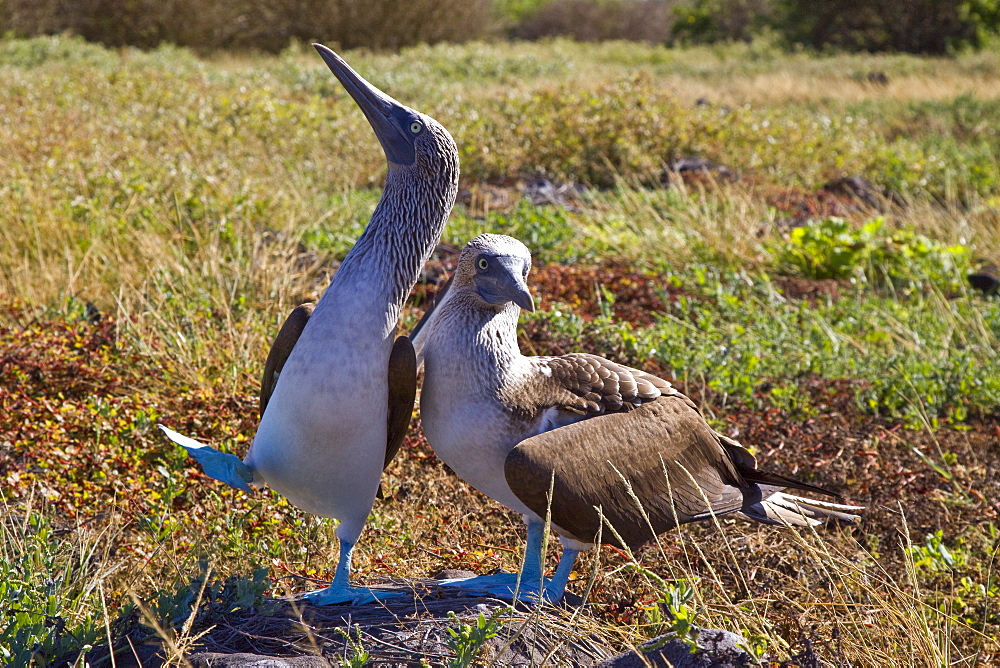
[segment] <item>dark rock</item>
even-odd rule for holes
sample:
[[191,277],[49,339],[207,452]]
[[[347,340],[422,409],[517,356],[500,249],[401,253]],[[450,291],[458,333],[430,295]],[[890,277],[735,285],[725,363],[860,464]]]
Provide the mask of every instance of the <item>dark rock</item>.
[[707,177],[716,181],[730,183],[739,180],[739,175],[733,170],[726,166],[700,158],[692,157],[685,157],[673,161],[668,167],[666,172],[661,178],[661,182],[668,186],[677,176],[686,180],[690,177],[699,178]]
[[823,190],[839,196],[847,196],[857,200],[869,208],[877,210],[885,210],[888,204],[905,208],[906,202],[899,194],[887,189],[879,188],[863,177],[859,176],[849,176],[833,180],[823,185]]
[[103,317],[101,312],[93,302],[87,301],[85,305],[84,315],[84,319],[91,324],[96,324],[101,321],[102,317]]
[[315,656],[279,657],[245,653],[228,654],[209,652],[190,655],[187,659],[194,668],[330,668],[332,664],[323,657]]
[[[432,579],[396,580],[377,586],[404,594],[375,604],[315,606],[301,600],[268,599],[266,614],[240,609],[221,618],[204,620],[205,628],[193,628],[192,633],[203,633],[185,658],[199,668],[321,668],[339,665],[360,646],[371,655],[373,665],[389,668],[414,666],[424,659],[432,665],[444,665],[455,656],[449,631],[456,625],[452,612],[464,623],[475,624],[480,615],[487,619],[498,615],[497,635],[483,645],[476,665],[527,666],[551,665],[588,666],[613,654],[606,639],[578,630],[562,609],[509,603],[487,596],[470,596],[456,588],[442,586]],[[157,668],[164,665],[167,652],[157,642],[152,657],[147,651],[140,662],[118,661],[118,666]],[[131,646],[142,644],[148,634],[137,622],[128,635]]]
[[886,86],[890,83],[890,79],[884,71],[879,70],[875,70],[867,73],[866,79],[868,83],[881,86]]
[[441,580],[476,577],[476,573],[467,570],[453,569],[444,569],[439,571],[432,576],[434,580]]
[[537,206],[559,206],[571,211],[578,211],[578,198],[580,187],[573,183],[559,184],[543,178],[533,181],[524,187],[523,195]]
[[1000,267],[992,263],[988,263],[981,266],[975,273],[968,275],[968,280],[972,287],[983,292],[985,295],[993,295],[1000,294]]
[[689,645],[671,634],[665,634],[646,643],[638,648],[595,664],[592,668],[645,668],[649,667],[678,668],[741,668],[758,665],[757,661],[739,645],[747,643],[741,636],[727,631],[716,629],[700,629],[698,637],[698,651],[692,653]]

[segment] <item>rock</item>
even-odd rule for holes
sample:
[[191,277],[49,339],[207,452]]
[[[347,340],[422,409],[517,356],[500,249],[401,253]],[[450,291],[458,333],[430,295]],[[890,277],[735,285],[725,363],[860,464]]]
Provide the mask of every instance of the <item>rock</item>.
[[435,580],[455,579],[476,577],[476,573],[467,570],[455,569],[444,569],[439,571],[432,576]]
[[875,70],[868,73],[866,79],[868,83],[880,86],[888,86],[890,82],[890,79],[884,71],[879,70]]
[[985,263],[975,273],[968,275],[968,280],[972,287],[983,292],[985,295],[993,295],[1000,294],[1000,267],[991,263]]
[[331,663],[325,658],[318,656],[279,657],[245,653],[229,654],[210,652],[189,655],[187,659],[194,668],[331,668]]
[[[354,655],[360,647],[371,656],[372,664],[387,668],[415,666],[423,659],[434,665],[446,665],[455,655],[450,632],[457,624],[451,612],[463,623],[475,626],[480,616],[488,620],[497,615],[496,636],[484,642],[475,664],[526,667],[543,665],[588,666],[613,654],[606,639],[574,624],[563,608],[540,608],[519,604],[513,608],[509,603],[486,596],[469,596],[456,588],[444,587],[430,579],[388,581],[377,588],[399,591],[403,596],[387,599],[376,604],[315,606],[301,600],[269,599],[260,612],[245,609],[200,621],[192,633],[203,633],[184,658],[199,668],[329,668]],[[147,642],[156,644],[134,662],[119,659],[118,667],[155,668],[165,665],[166,652],[137,621],[126,633],[128,646],[139,646]]]
[[887,189],[877,187],[862,176],[849,176],[832,180],[823,186],[823,190],[839,196],[847,196],[859,201],[869,208],[877,210],[885,210],[888,204],[905,208],[906,202],[899,194]]
[[578,202],[579,187],[573,183],[559,184],[543,178],[533,181],[524,187],[523,195],[537,206],[558,206],[574,212],[579,211]]
[[733,170],[726,166],[700,158],[692,157],[686,157],[674,161],[668,166],[667,170],[661,177],[661,182],[669,186],[674,179],[679,177],[685,180],[689,178],[703,178],[707,177],[717,182],[729,183],[739,181],[739,175]]
[[741,636],[727,631],[716,629],[700,629],[698,637],[698,651],[692,653],[689,645],[671,634],[666,634],[653,639],[638,648],[595,664],[592,668],[645,668],[649,667],[678,668],[741,668],[758,665],[757,661],[739,645],[747,643]]

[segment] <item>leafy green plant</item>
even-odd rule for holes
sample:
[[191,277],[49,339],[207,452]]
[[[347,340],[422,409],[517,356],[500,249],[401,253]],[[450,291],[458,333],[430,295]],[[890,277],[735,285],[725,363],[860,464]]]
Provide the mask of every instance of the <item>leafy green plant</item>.
[[[673,585],[655,573],[633,562],[628,569],[638,572],[650,580],[654,585],[659,597],[655,606],[651,608],[647,617],[657,635],[668,633],[685,643],[693,654],[698,651],[699,628],[694,624],[699,613],[689,605],[695,598],[695,590],[693,585],[687,581],[678,581]],[[666,638],[661,642],[643,646],[644,651],[654,651],[673,638]]]
[[675,585],[666,587],[660,591],[661,595],[660,604],[664,610],[669,620],[668,630],[688,645],[692,653],[698,651],[699,628],[694,624],[698,613],[688,605],[693,599],[695,593],[693,587],[684,581]]
[[49,519],[34,509],[28,509],[22,518],[7,514],[0,527],[3,537],[0,564],[0,661],[6,666],[44,666],[71,663],[90,649],[99,637],[98,616],[95,603],[97,579],[88,580],[94,569],[93,552],[76,549],[58,539]]
[[943,530],[938,530],[933,533],[926,535],[924,545],[915,545],[909,548],[915,568],[925,568],[935,571],[959,571],[965,568],[966,557],[962,551],[949,549],[945,544]]
[[340,665],[344,668],[361,668],[369,663],[371,659],[371,655],[364,647],[361,638],[361,634],[360,625],[355,625],[353,629],[353,635],[350,630],[339,628],[337,630],[344,638],[346,643],[350,650],[350,656],[345,659],[341,660]]
[[266,615],[273,613],[278,604],[265,598],[265,592],[271,585],[267,568],[258,568],[250,577],[232,576],[223,580],[209,580],[211,569],[208,563],[203,561],[199,565],[201,573],[187,584],[178,586],[173,592],[161,590],[149,606],[147,617],[150,626],[165,630],[178,630],[182,628],[186,633],[204,628],[234,612],[253,610],[259,614]]
[[455,624],[447,629],[449,636],[446,642],[455,655],[448,663],[449,668],[465,668],[471,666],[487,641],[497,636],[502,625],[501,615],[507,610],[503,608],[498,608],[491,616],[487,617],[480,613],[474,624],[469,624],[460,620],[454,612],[449,612],[449,616]]
[[964,279],[962,272],[971,266],[971,250],[963,245],[946,245],[917,233],[911,228],[890,231],[886,230],[884,217],[877,217],[856,228],[844,219],[831,217],[812,221],[791,231],[785,240],[769,245],[779,272],[817,279],[855,279],[881,287],[910,290],[932,284],[944,290],[956,290]]

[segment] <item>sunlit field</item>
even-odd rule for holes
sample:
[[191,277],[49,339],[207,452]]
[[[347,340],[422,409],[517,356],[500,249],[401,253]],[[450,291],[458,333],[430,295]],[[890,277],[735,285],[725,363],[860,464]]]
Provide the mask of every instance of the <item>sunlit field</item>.
[[[746,444],[771,469],[828,487],[866,510],[857,526],[794,530],[726,520],[674,530],[634,555],[605,548],[582,556],[569,590],[581,596],[596,571],[587,606],[575,620],[621,651],[677,626],[662,603],[678,602],[697,625],[741,632],[757,657],[794,664],[811,655],[834,666],[991,666],[1000,662],[1000,586],[995,566],[1000,536],[1000,300],[971,288],[966,276],[1000,254],[1000,51],[939,59],[904,56],[783,54],[764,43],[673,50],[625,43],[551,43],[416,47],[391,56],[347,51],[344,59],[382,90],[444,123],[461,148],[463,189],[439,247],[404,312],[403,330],[413,327],[467,240],[484,231],[515,235],[533,251],[537,313],[522,315],[521,344],[527,354],[591,351],[668,377],[697,402],[714,427]],[[379,197],[385,158],[363,116],[310,47],[293,48],[278,56],[195,56],[181,49],[109,50],[67,38],[0,41],[0,532],[0,664],[114,665],[137,639],[163,643],[163,656],[175,663],[226,613],[304,590],[331,576],[338,555],[333,522],[310,517],[268,490],[249,497],[210,479],[154,428],[159,421],[237,454],[245,453],[257,422],[257,388],[271,337],[292,307],[317,298],[365,225]],[[525,534],[521,519],[462,483],[427,448],[416,411],[407,441],[390,467],[355,558],[356,578],[427,577],[441,569],[517,570]],[[205,573],[220,586],[194,600]]]

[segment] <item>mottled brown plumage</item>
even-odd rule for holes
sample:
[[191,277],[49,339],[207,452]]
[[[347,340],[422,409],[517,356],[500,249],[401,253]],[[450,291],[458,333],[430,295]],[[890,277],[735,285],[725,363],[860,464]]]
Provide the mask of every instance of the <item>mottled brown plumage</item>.
[[[513,238],[481,234],[462,251],[451,287],[414,341],[426,365],[421,411],[425,432],[436,453],[469,484],[524,515],[529,525],[529,552],[541,549],[534,532],[548,514],[569,556],[597,541],[635,548],[674,526],[720,515],[736,515],[762,522],[808,526],[828,519],[853,520],[856,508],[782,494],[781,489],[792,488],[830,495],[822,488],[757,468],[755,458],[741,444],[712,430],[694,403],[661,378],[592,354],[576,353],[560,356],[530,357],[521,355],[515,333],[520,303],[532,305],[525,282],[530,265],[528,250]],[[573,558],[561,564],[550,593],[560,596]]]
[[[754,516],[751,506],[762,500],[755,484],[746,479],[756,477],[755,458],[741,446],[722,441],[719,434],[710,428],[691,400],[678,392],[656,398],[626,412],[615,412],[552,430],[522,441],[507,455],[504,472],[512,491],[535,513],[546,516],[550,484],[554,485],[551,506],[552,522],[573,538],[590,544],[602,533],[602,542],[634,549],[680,524],[732,513]],[[818,487],[789,480],[790,486],[822,492]]]
[[638,370],[625,366],[595,355],[584,353],[572,353],[563,356],[529,358],[534,368],[526,379],[501,389],[501,396],[505,404],[515,413],[531,416],[550,407],[588,417],[630,409],[665,394],[677,394],[667,381]]

